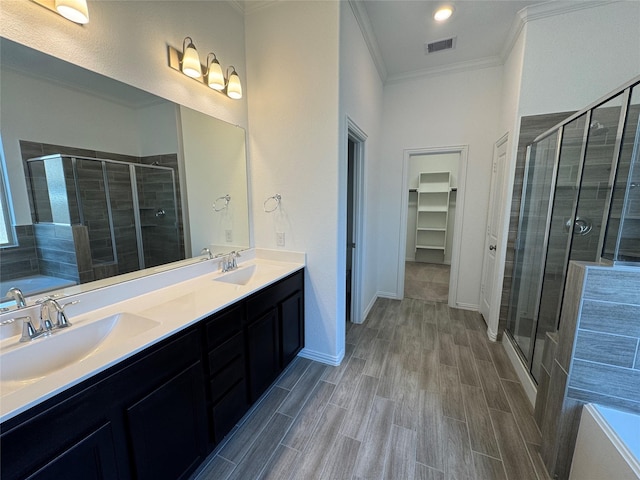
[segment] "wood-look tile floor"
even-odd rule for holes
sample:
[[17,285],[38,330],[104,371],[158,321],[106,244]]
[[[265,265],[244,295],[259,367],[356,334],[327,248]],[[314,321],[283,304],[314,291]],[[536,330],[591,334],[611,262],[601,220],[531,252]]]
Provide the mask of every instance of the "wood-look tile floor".
[[446,304],[410,299],[399,301],[378,299],[364,325],[348,325],[345,359],[339,367],[332,367],[298,357],[209,459],[208,464],[193,477],[198,480],[309,479],[382,479],[405,480],[466,479],[489,480],[548,480],[538,454],[541,437],[532,415],[532,409],[502,346],[486,340],[486,327],[479,313],[448,308]]

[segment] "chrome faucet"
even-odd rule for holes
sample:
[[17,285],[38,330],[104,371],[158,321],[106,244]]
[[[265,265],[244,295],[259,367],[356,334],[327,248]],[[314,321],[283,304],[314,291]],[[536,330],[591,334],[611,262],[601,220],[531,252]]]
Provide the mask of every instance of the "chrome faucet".
[[233,251],[223,257],[222,262],[221,269],[222,273],[228,272],[234,270],[238,268],[237,261],[236,259],[241,256],[239,252]]
[[40,328],[43,334],[51,331],[54,329],[66,328],[72,325],[71,324],[64,310],[67,306],[79,303],[79,301],[73,301],[60,305],[57,300],[49,297],[37,302],[41,304],[40,313]]
[[207,255],[207,259],[212,259],[214,258],[212,253],[210,249],[206,247],[201,250],[200,255]]
[[25,298],[22,291],[19,288],[15,287],[11,287],[7,292],[7,296],[11,296],[14,300],[16,303],[17,308],[23,308],[27,306]]

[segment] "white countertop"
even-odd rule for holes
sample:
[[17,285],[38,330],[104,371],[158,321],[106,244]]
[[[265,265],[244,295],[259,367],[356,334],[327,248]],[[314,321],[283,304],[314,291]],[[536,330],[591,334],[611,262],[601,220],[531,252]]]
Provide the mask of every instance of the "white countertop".
[[[0,365],[4,369],[0,381],[0,423],[7,420],[35,405],[130,357],[135,354],[280,279],[304,267],[305,255],[298,253],[252,249],[242,253],[236,272],[246,269],[256,269],[250,281],[244,286],[215,280],[223,276],[218,267],[219,259],[214,259],[71,297],[59,303],[79,299],[80,304],[69,307],[68,316],[72,326],[49,337],[42,337],[26,343],[19,343],[19,334],[0,341],[0,363],[5,353],[47,365],[50,345],[54,345],[54,337],[70,334],[75,329],[77,338],[82,338],[83,327],[117,314],[125,314],[133,329],[117,331],[117,327],[89,352],[78,360],[42,376],[21,381],[11,381],[7,368],[10,362]],[[37,306],[20,312],[35,315]],[[135,326],[136,320],[147,329],[141,332]],[[0,317],[5,319],[16,315],[15,311]]]

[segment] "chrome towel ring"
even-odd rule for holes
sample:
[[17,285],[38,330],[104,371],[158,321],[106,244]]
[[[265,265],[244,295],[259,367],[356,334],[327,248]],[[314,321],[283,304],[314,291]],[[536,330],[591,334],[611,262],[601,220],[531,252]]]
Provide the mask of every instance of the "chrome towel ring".
[[273,212],[279,208],[280,206],[281,198],[282,198],[280,194],[277,193],[273,196],[269,197],[265,200],[263,204],[263,208],[264,212],[269,213]]
[[[213,208],[215,212],[219,212],[227,208],[231,199],[230,195],[226,194],[225,196],[222,196],[218,198],[214,201]],[[219,207],[221,208],[218,208],[218,203],[220,200],[224,200],[224,204]]]

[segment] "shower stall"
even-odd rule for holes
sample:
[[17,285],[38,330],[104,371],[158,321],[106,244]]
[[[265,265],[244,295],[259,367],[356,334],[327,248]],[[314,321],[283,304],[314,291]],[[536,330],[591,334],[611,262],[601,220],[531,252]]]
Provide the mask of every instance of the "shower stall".
[[573,115],[555,127],[541,135],[528,147],[515,252],[513,278],[508,310],[506,331],[535,380],[539,379],[544,342],[548,333],[556,332],[558,328],[569,260],[640,265],[640,221],[640,77],[627,85],[588,108]]
[[80,283],[151,267],[182,259],[184,255],[181,249],[178,207],[174,169],[167,167],[112,160],[56,154],[27,160],[27,177],[32,200],[32,212],[41,268],[53,268],[55,276],[70,277],[76,274]]

